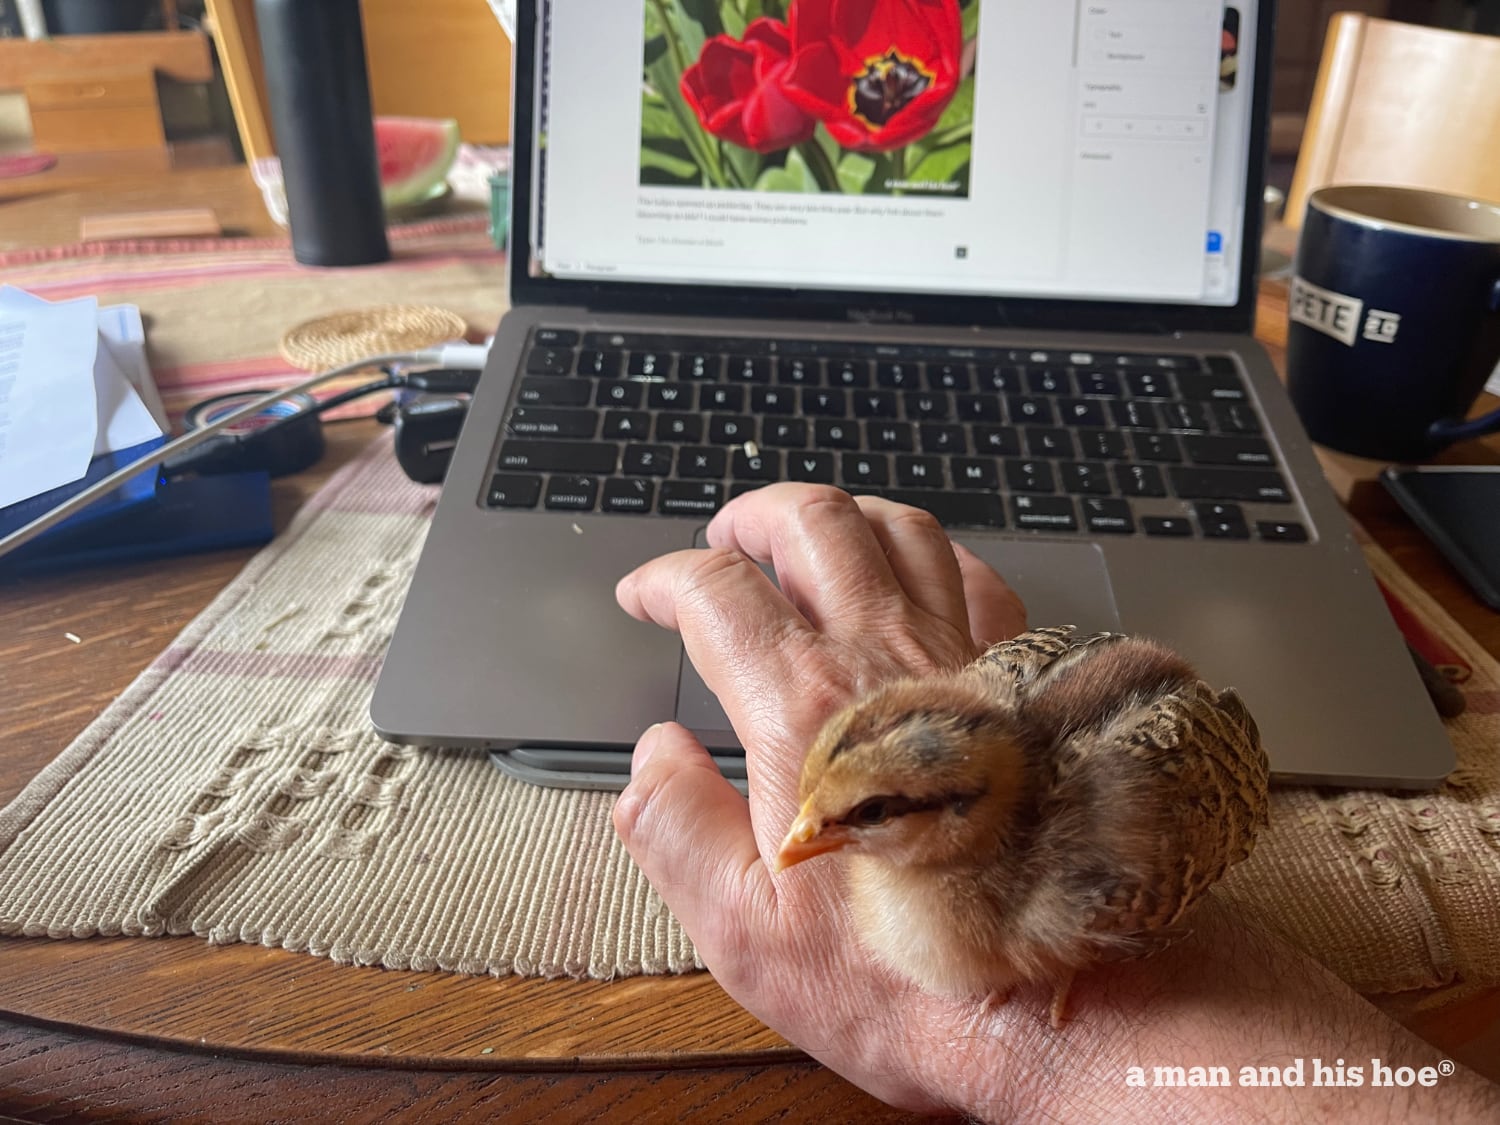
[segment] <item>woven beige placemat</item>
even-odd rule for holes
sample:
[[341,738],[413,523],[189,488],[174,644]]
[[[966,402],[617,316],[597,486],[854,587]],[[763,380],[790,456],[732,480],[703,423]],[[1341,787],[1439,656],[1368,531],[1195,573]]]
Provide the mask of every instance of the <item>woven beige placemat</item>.
[[[218,942],[255,942],[386,967],[602,977],[700,968],[689,941],[624,853],[611,828],[609,794],[536,789],[502,776],[479,753],[406,749],[383,743],[368,726],[368,697],[437,493],[406,481],[382,438],[329,484],[104,715],[0,813],[0,935],[197,934]],[[1269,835],[1224,888],[1365,992],[1397,991],[1454,981],[1500,983],[1500,764],[1500,669],[1377,550],[1375,568],[1473,667],[1468,713],[1450,725],[1462,766],[1445,789],[1418,797],[1283,790],[1276,795]]]

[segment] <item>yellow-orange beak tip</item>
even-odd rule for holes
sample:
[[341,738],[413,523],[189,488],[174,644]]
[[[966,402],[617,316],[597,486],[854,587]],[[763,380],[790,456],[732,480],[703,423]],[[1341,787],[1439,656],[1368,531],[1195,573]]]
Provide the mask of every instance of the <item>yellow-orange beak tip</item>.
[[852,841],[842,826],[835,825],[820,828],[817,822],[803,812],[794,822],[771,864],[772,873],[778,873],[816,856],[842,848]]

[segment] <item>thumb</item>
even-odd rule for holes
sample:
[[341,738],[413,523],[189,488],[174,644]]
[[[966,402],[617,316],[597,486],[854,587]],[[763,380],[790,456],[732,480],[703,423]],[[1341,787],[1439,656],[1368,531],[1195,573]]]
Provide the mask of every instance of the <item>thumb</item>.
[[616,803],[613,816],[615,828],[629,853],[692,939],[707,963],[712,966],[723,950],[736,946],[739,937],[734,932],[758,897],[755,884],[769,881],[753,833],[748,802],[721,774],[704,747],[692,733],[674,722],[651,727],[639,740],[632,763],[632,779]]

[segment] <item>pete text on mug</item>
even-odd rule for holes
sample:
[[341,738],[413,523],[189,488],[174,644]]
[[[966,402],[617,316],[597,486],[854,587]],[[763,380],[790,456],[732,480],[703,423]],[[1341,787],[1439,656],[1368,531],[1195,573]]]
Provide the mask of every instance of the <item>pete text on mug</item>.
[[1357,331],[1364,339],[1381,343],[1395,343],[1401,318],[1399,313],[1371,308],[1365,312],[1363,300],[1313,285],[1300,277],[1293,277],[1290,299],[1290,317],[1297,322],[1340,341],[1348,346],[1354,346]]

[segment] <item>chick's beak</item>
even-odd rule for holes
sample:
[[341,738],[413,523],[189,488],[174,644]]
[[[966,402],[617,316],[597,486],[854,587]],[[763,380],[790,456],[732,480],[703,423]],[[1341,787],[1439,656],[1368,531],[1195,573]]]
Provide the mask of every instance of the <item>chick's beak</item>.
[[846,827],[837,824],[820,826],[819,819],[805,804],[793,823],[772,864],[772,872],[779,872],[818,855],[839,849],[851,843],[851,838]]

